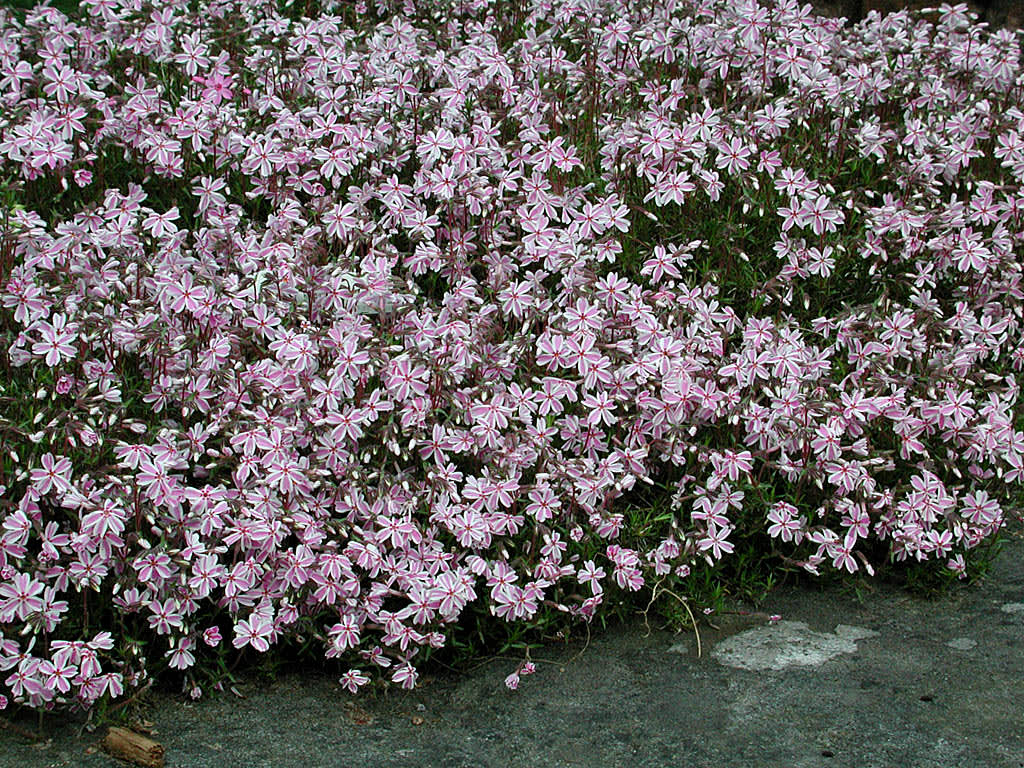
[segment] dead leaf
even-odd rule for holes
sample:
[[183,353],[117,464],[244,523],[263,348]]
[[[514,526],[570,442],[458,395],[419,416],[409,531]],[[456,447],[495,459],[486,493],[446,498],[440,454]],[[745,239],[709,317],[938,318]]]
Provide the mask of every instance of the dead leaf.
[[351,702],[347,702],[345,708],[348,719],[354,724],[364,726],[372,724],[375,719],[374,715],[366,710]]
[[153,728],[154,724],[152,721],[140,719],[133,722],[132,725],[133,730],[148,735],[154,735],[157,733]]

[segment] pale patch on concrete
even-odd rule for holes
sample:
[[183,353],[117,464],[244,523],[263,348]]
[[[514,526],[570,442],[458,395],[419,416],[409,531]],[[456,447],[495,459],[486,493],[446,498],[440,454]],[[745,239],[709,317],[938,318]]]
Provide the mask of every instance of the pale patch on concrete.
[[974,648],[978,645],[977,641],[971,638],[963,637],[957,637],[947,642],[946,645],[951,648],[963,651],[968,651]]
[[1001,610],[1006,613],[1013,614],[1020,613],[1024,613],[1024,603],[1006,603],[1001,606]]
[[732,667],[755,671],[780,670],[793,666],[818,666],[839,655],[857,652],[857,641],[878,635],[876,631],[848,625],[838,625],[834,633],[812,631],[805,622],[781,621],[773,625],[763,626],[740,633],[721,642],[713,649],[712,654],[719,662]]
[[850,640],[855,642],[864,639],[876,636],[880,633],[875,631],[855,626],[841,624],[836,626],[835,633],[839,637]]

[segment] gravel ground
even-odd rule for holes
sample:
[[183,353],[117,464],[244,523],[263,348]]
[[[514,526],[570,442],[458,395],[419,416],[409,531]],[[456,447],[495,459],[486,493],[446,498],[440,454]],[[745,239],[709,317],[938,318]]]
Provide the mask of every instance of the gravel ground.
[[[839,588],[791,587],[774,591],[763,609],[783,619],[774,625],[761,614],[719,616],[700,628],[701,656],[693,632],[646,631],[642,622],[597,633],[588,643],[547,648],[535,674],[513,692],[501,685],[515,661],[494,659],[469,674],[434,679],[416,691],[352,698],[323,676],[289,675],[270,685],[243,685],[244,700],[229,695],[191,703],[169,694],[156,694],[145,717],[152,721],[153,737],[165,746],[167,766],[186,768],[357,766],[430,766],[457,768],[501,766],[713,766],[717,768],[769,765],[792,767],[1024,768],[1024,556],[1024,539],[1018,531],[1004,549],[987,581],[935,601],[915,598],[893,587],[880,586],[859,602]],[[43,741],[35,744],[9,730],[0,734],[0,768],[38,768],[62,766],[105,768],[119,764],[98,748],[101,732],[77,736],[78,725],[50,720]]]

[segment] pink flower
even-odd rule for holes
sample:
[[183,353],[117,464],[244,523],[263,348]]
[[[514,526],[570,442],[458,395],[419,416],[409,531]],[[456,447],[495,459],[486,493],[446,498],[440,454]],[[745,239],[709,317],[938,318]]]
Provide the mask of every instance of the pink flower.
[[72,466],[71,460],[63,456],[56,457],[47,451],[40,459],[42,469],[33,469],[30,473],[31,480],[37,492],[42,496],[54,491],[58,494],[67,494],[72,488],[70,481]]
[[602,590],[600,582],[606,575],[604,570],[596,566],[592,560],[587,560],[578,571],[577,578],[580,584],[589,584],[594,594],[599,594]]
[[233,646],[239,649],[249,645],[257,651],[264,652],[268,650],[270,644],[268,639],[274,629],[261,614],[254,613],[247,619],[240,620],[234,627],[235,637],[232,642]]
[[357,620],[354,616],[346,614],[340,617],[339,622],[332,626],[328,632],[328,637],[336,651],[341,652],[349,648],[358,646],[360,640],[359,625]]
[[357,693],[358,689],[369,682],[370,678],[359,670],[354,669],[350,669],[339,678],[339,683],[346,689],[353,694]]
[[962,554],[958,554],[948,560],[946,564],[947,569],[957,574],[957,577],[962,580],[967,578],[966,565]]
[[203,631],[203,640],[209,647],[216,647],[221,642],[222,638],[219,628],[216,626],[212,626]]
[[45,585],[28,574],[24,573],[16,573],[9,583],[0,583],[0,622],[10,621],[15,618],[24,620],[31,613],[43,610],[43,602],[38,596],[45,590]]
[[175,646],[172,647],[165,655],[169,658],[168,665],[172,668],[182,670],[186,669],[194,665],[196,660],[191,651],[194,642],[188,638],[180,638]]
[[42,340],[33,344],[32,350],[35,355],[44,355],[46,364],[52,367],[59,365],[64,359],[72,359],[77,355],[76,350],[72,343],[78,336],[78,326],[75,322],[68,324],[64,314],[56,313],[52,319],[52,323],[44,322],[39,323]]
[[210,101],[213,105],[218,105],[224,100],[229,100],[233,98],[233,92],[232,88],[234,79],[233,76],[219,73],[215,73],[206,78],[199,76],[194,76],[192,80],[205,86],[202,92],[201,98],[206,101]]
[[170,302],[170,309],[177,314],[186,311],[194,313],[200,310],[207,289],[194,284],[192,274],[185,271],[178,280],[167,284],[165,288],[165,294]]
[[734,551],[734,545],[726,539],[732,528],[727,527],[720,529],[713,524],[709,524],[706,536],[698,540],[698,550],[704,552],[710,551],[712,555],[715,559],[720,559],[724,553],[730,553]]
[[182,628],[184,619],[180,604],[173,598],[168,598],[163,601],[155,600],[150,602],[147,606],[153,614],[147,618],[150,626],[160,635],[171,634],[172,630]]
[[394,670],[391,676],[392,682],[398,683],[404,689],[410,689],[414,688],[419,674],[409,662],[401,662]]

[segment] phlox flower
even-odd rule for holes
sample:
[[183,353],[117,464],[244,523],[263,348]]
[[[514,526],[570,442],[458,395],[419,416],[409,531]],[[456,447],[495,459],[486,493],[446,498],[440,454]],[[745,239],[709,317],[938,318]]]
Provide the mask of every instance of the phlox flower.
[[353,694],[357,693],[359,688],[371,681],[369,677],[359,670],[355,669],[351,669],[339,678],[339,683],[347,690]]
[[957,269],[963,272],[974,270],[980,272],[987,271],[992,260],[992,254],[983,244],[980,235],[969,228],[959,233],[956,247],[952,250],[952,255],[956,262]]
[[47,452],[40,458],[41,468],[31,470],[30,475],[33,486],[40,495],[45,495],[54,490],[58,495],[69,493],[72,489],[71,480],[72,463],[67,457],[61,456],[56,457],[51,453]]
[[729,451],[712,453],[710,458],[715,471],[716,476],[723,478],[727,477],[732,482],[737,482],[741,473],[749,474],[753,468],[751,452],[745,451]]
[[52,318],[51,322],[40,322],[38,327],[42,340],[33,344],[32,350],[35,355],[43,355],[47,365],[53,367],[58,365],[65,359],[73,359],[76,355],[76,350],[72,343],[78,336],[78,323],[68,323],[65,315],[61,313],[55,313]]
[[184,670],[194,665],[196,660],[191,650],[194,644],[190,638],[180,638],[177,643],[165,655],[169,658],[168,666],[175,669]]
[[602,592],[601,579],[605,578],[606,574],[604,570],[596,566],[593,560],[587,560],[579,570],[577,574],[577,579],[580,584],[589,584],[593,593],[598,594]]
[[45,690],[39,678],[39,667],[41,660],[34,658],[24,658],[18,664],[13,673],[4,680],[17,702],[18,697],[27,696],[32,697],[39,696]]
[[329,210],[324,216],[325,230],[328,235],[343,241],[354,231],[358,223],[356,216],[357,208],[353,203],[338,203]]
[[[0,302],[8,313],[9,402],[27,418],[5,437],[0,545],[0,690],[34,706],[96,702],[145,680],[143,662],[112,635],[67,640],[70,590],[97,590],[118,611],[145,615],[157,665],[185,670],[200,662],[194,646],[221,644],[218,626],[194,627],[193,617],[230,614],[233,648],[266,651],[279,637],[307,635],[309,617],[333,615],[317,634],[326,655],[358,662],[338,682],[354,694],[376,676],[412,688],[419,650],[441,647],[465,610],[513,622],[596,617],[610,583],[629,592],[736,553],[763,524],[773,544],[808,571],[872,572],[864,552],[887,546],[893,560],[939,561],[963,578],[966,554],[1005,524],[1003,487],[1024,478],[1024,433],[1016,429],[1022,352],[1018,263],[1024,165],[1018,59],[1011,34],[968,29],[960,10],[915,20],[908,36],[870,19],[852,33],[786,3],[722,0],[713,14],[694,13],[693,3],[659,3],[655,13],[613,0],[593,19],[579,3],[528,3],[521,38],[486,34],[487,3],[437,8],[445,33],[413,2],[400,14],[358,3],[355,20],[320,12],[295,23],[271,4],[249,4],[227,31],[206,22],[222,10],[206,1],[126,16],[112,0],[96,0],[74,25],[45,10],[0,33],[0,164],[13,196],[0,249]],[[637,532],[624,509],[647,485],[671,507]],[[31,654],[39,631],[50,635],[49,658]],[[506,679],[511,689],[535,669],[527,660]],[[580,46],[578,23],[600,27]]]
[[165,294],[169,302],[170,309],[177,314],[186,311],[195,313],[200,310],[207,292],[207,288],[195,284],[191,272],[184,272],[176,282],[167,283],[165,287]]
[[207,646],[216,647],[220,643],[222,639],[219,628],[215,626],[212,626],[204,630],[202,637]]
[[179,602],[171,597],[163,601],[157,600],[149,602],[148,607],[153,615],[148,617],[149,624],[159,635],[169,634],[175,629],[182,628],[184,619]]
[[418,678],[418,673],[414,667],[408,662],[401,662],[394,670],[391,675],[391,681],[398,684],[404,689],[412,689],[415,685]]
[[214,105],[220,105],[222,101],[233,99],[234,76],[218,73],[213,73],[209,77],[193,76],[192,80],[204,86],[201,97],[204,101],[208,101]]
[[719,154],[716,160],[716,166],[734,175],[749,168],[750,164],[749,157],[752,150],[738,137],[733,137],[727,142],[721,144],[718,148]]
[[734,545],[725,539],[731,531],[731,527],[718,528],[714,524],[710,524],[704,537],[698,540],[697,545],[698,550],[704,552],[710,551],[712,555],[715,559],[720,559],[724,553],[730,553],[734,551]]
[[962,580],[967,578],[966,565],[962,554],[958,554],[948,560],[946,564],[947,569],[957,574],[957,577]]
[[17,573],[7,582],[0,583],[0,617],[4,621],[10,621],[15,618],[24,620],[31,613],[42,610],[43,603],[39,596],[45,590],[45,584],[25,573]]
[[236,648],[241,649],[248,645],[257,651],[264,652],[269,649],[269,638],[273,630],[272,626],[263,615],[254,612],[249,618],[238,621],[234,627],[235,636],[231,644]]
[[180,217],[178,206],[174,206],[161,215],[155,212],[148,215],[143,221],[142,226],[156,238],[162,238],[168,235],[172,235],[179,230],[174,223]]

